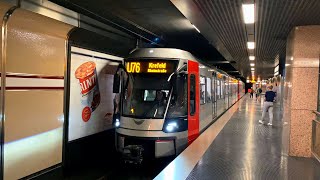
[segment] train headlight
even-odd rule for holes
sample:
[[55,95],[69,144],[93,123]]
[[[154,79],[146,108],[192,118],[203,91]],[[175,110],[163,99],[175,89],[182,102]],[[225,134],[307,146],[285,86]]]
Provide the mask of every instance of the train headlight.
[[120,120],[118,119],[116,119],[115,123],[115,127],[119,127],[120,125]]
[[166,119],[163,126],[163,132],[167,133],[171,133],[180,132],[188,130],[188,123],[187,118],[183,117],[177,117],[179,118],[171,119]]
[[173,132],[179,128],[176,122],[171,122],[167,124],[166,129],[167,132]]

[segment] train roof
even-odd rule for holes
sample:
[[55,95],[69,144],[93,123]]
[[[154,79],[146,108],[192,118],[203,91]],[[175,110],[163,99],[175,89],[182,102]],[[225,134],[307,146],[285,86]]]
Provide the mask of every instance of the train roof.
[[174,59],[182,59],[198,61],[199,63],[198,59],[189,52],[183,50],[171,48],[140,48],[142,49],[137,49],[130,53],[128,57],[129,58],[155,58]]

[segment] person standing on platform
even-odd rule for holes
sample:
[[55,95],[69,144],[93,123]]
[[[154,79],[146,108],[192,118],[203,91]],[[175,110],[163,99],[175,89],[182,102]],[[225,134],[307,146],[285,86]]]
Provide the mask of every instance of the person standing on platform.
[[251,88],[247,91],[250,93],[250,98],[253,98],[253,94],[254,92],[253,88]]
[[266,125],[272,126],[273,118],[273,104],[275,100],[276,94],[273,90],[273,86],[271,84],[270,87],[269,85],[265,94],[265,99],[262,112],[262,119],[258,121],[260,122],[258,123],[264,124],[264,122],[265,116],[268,111],[269,115],[269,123]]

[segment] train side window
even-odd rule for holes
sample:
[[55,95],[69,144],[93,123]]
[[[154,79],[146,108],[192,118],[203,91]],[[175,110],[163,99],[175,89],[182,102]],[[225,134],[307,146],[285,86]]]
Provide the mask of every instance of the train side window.
[[196,96],[195,97],[196,90],[195,92],[196,87],[195,89],[196,83],[196,78],[194,74],[191,74],[190,77],[190,114],[191,116],[195,114],[196,108],[196,103],[195,98]]
[[207,77],[206,80],[206,100],[208,103],[212,102],[211,87],[211,78]]
[[205,104],[206,102],[206,93],[207,95],[206,90],[206,80],[204,76],[200,76],[200,105]]

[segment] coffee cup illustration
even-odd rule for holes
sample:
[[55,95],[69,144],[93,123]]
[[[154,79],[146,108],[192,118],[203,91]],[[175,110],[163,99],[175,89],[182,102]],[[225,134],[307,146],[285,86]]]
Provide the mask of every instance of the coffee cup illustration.
[[100,102],[100,94],[97,75],[96,69],[96,65],[94,62],[90,61],[82,64],[76,69],[75,73],[75,77],[79,80],[79,84],[81,89],[81,104],[83,105],[82,116],[82,120],[85,122],[89,121],[92,112],[99,106]]

